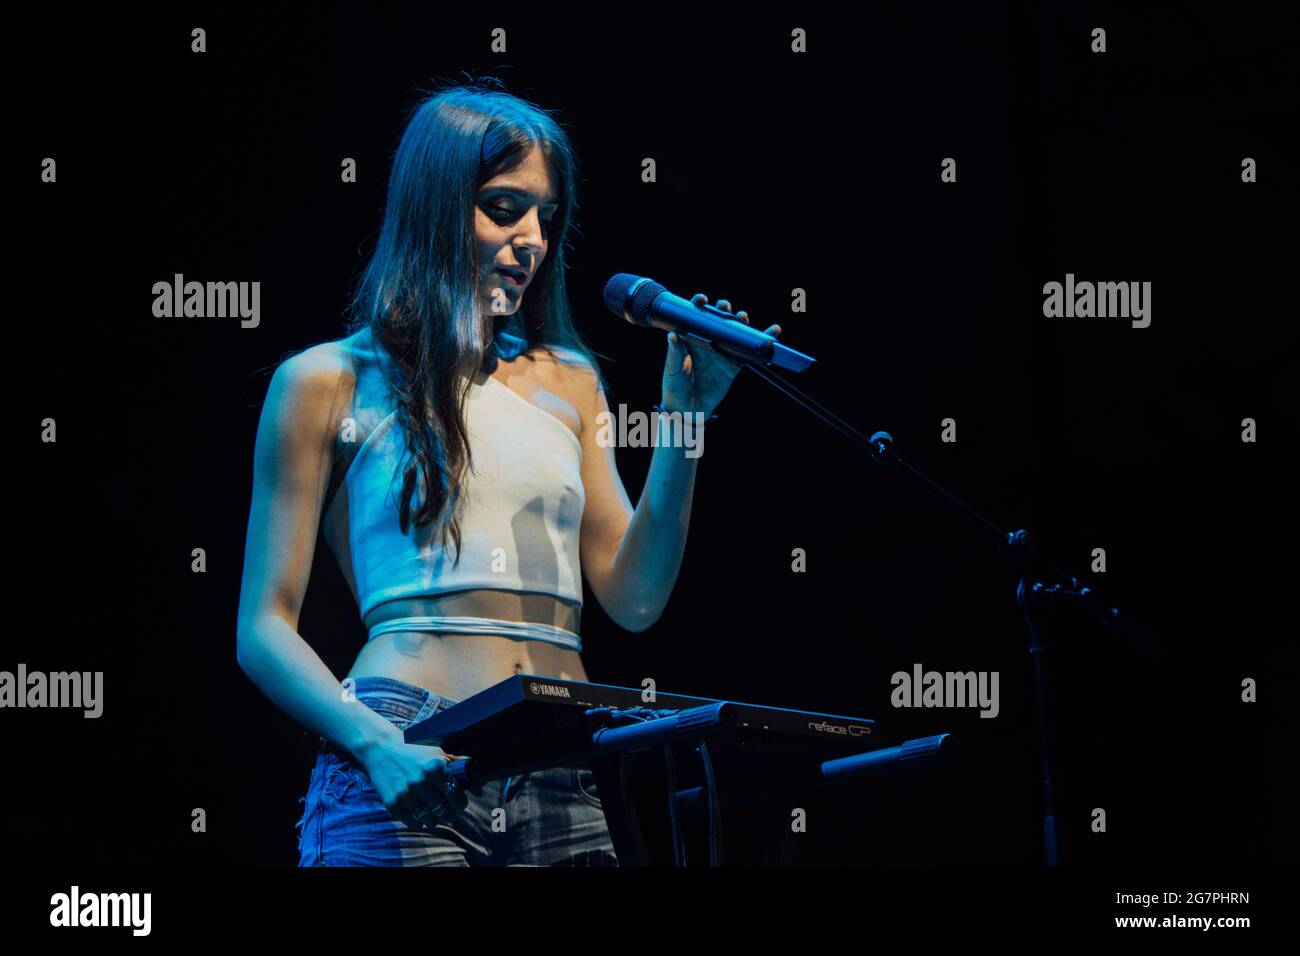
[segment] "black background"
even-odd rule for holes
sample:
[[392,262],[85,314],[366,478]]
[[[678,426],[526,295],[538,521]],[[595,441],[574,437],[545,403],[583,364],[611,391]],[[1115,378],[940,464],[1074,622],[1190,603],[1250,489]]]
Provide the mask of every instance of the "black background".
[[[1040,549],[1154,632],[1168,651],[1146,659],[1088,623],[1055,629],[1053,697],[1061,807],[1069,860],[1085,865],[1294,863],[1298,857],[1294,739],[1282,729],[1294,704],[1295,624],[1283,614],[1294,564],[1296,255],[1293,36],[1252,6],[912,5],[862,11],[719,14],[543,8],[457,11],[441,5],[229,11],[220,5],[68,17],[58,8],[21,9],[9,39],[34,65],[10,102],[19,253],[9,338],[16,392],[10,635],[2,669],[104,671],[105,713],[6,710],[3,735],[16,770],[4,790],[5,844],[19,861],[290,865],[316,738],[268,701],[235,664],[235,628],[256,425],[271,371],[284,354],[342,334],[342,306],[380,224],[390,156],[421,86],[464,70],[501,76],[512,92],[561,112],[584,167],[569,287],[579,328],[606,362],[611,404],[643,409],[658,400],[665,342],[606,313],[599,292],[612,272],[647,274],[679,294],[724,298],[820,361],[797,384],[865,432],[890,429],[901,454],[1005,529],[1029,527]],[[875,779],[810,796],[798,863],[1035,864],[1040,854],[1034,706],[1013,570],[952,518],[748,373],[724,400],[700,465],[686,559],[668,611],[647,633],[621,632],[586,593],[583,657],[593,681],[682,693],[876,718],[889,741],[947,731],[961,739],[964,761],[952,771]],[[299,629],[340,677],[366,638],[353,600],[323,543],[318,551]],[[1152,324],[1043,318],[1042,285],[1070,273],[1089,281],[1152,281]],[[891,673],[925,669],[999,671],[1001,714],[891,708]],[[262,322],[153,318],[151,285],[178,273],[200,281],[261,281]],[[621,448],[617,463],[635,503],[651,451]],[[58,420],[58,444],[32,443],[43,418]],[[489,53],[492,27],[508,29],[509,54]],[[360,183],[339,183],[341,158],[357,159]],[[58,185],[39,183],[40,160],[57,158]],[[809,32],[807,55],[788,51],[795,26]],[[1092,548],[1106,548],[1108,572],[1088,573]],[[206,28],[208,53],[190,53],[192,27]],[[1106,808],[1108,832],[1089,832],[1091,808]],[[1259,681],[1259,703],[1240,702],[1243,678]],[[807,289],[809,312],[789,313],[794,287]],[[940,442],[940,419],[956,418],[958,442]],[[1258,443],[1239,441],[1243,417],[1258,421]],[[939,181],[942,158],[958,160],[958,182]],[[658,183],[640,182],[644,156],[657,159]],[[1258,183],[1241,183],[1244,156],[1257,159]],[[791,549],[807,549],[807,573],[791,573]],[[1089,52],[1095,26],[1107,29],[1107,53]],[[207,810],[208,833],[190,832],[193,808]],[[191,549],[206,549],[207,573],[191,573]]]

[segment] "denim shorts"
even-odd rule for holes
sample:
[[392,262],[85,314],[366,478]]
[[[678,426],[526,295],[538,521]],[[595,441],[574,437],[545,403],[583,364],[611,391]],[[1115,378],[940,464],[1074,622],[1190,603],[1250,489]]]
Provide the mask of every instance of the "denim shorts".
[[[299,799],[306,807],[298,824],[299,866],[618,866],[592,771],[586,766],[557,767],[496,780],[465,792],[469,804],[448,822],[433,825],[432,829],[412,829],[391,814],[373,787],[365,769],[347,753],[322,739],[305,797]],[[355,678],[356,698],[403,730],[457,702],[409,683],[385,677]]]

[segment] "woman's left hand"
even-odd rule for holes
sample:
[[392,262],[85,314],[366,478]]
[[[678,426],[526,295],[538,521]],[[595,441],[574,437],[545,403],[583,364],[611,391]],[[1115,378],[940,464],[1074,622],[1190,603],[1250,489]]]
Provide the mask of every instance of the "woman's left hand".
[[[668,350],[664,370],[661,402],[665,412],[699,413],[708,418],[727,392],[742,366],[735,361],[716,352],[705,346],[687,342],[671,331],[668,335]],[[709,304],[705,293],[697,293],[690,299],[693,305]],[[780,325],[773,325],[765,330],[765,334],[775,337],[781,333]],[[729,312],[732,308],[728,299],[717,302],[717,308]],[[737,320],[749,325],[749,317],[745,310],[735,315]]]

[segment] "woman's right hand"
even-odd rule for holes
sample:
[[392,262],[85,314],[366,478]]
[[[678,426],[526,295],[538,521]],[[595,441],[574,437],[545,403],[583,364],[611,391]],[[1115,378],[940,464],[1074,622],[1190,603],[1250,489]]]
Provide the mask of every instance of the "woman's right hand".
[[440,747],[408,743],[399,740],[377,744],[368,750],[361,761],[375,790],[392,815],[414,829],[431,829],[438,824],[447,822],[468,805],[468,796],[458,788],[448,794],[446,787],[451,778],[447,769],[448,763],[459,758],[445,753]]

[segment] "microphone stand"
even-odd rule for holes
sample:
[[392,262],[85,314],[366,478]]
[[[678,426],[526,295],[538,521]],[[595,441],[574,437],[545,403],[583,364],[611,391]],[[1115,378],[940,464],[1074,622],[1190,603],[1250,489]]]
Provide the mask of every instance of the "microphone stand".
[[[1150,655],[1163,649],[1149,632],[1098,598],[1095,592],[1055,566],[1032,547],[1025,529],[1006,533],[897,455],[891,434],[881,430],[867,437],[753,358],[730,357],[871,454],[872,459],[925,489],[959,515],[1000,554],[1008,555],[1020,575],[1015,594],[1029,634],[1028,649],[1033,661],[1043,799],[1043,862],[1051,868],[1063,863],[1049,740],[1045,651],[1041,611],[1050,608],[1065,608],[1090,612],[1109,630],[1128,640],[1135,649]],[[1040,582],[1029,583],[1031,565],[1035,562],[1059,582],[1048,586]]]

